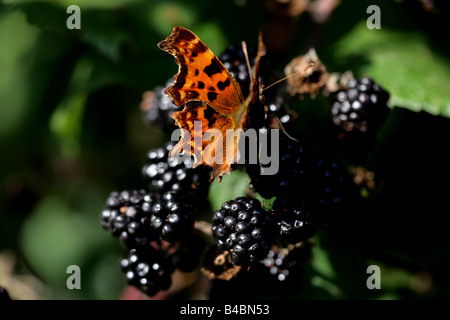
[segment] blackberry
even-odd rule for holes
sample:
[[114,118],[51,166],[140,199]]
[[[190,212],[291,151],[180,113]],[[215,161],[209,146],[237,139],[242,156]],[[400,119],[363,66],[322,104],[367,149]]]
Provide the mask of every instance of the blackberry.
[[263,259],[269,251],[272,238],[270,227],[270,213],[261,208],[260,200],[243,197],[239,197],[232,201],[225,202],[222,206],[222,208],[214,213],[212,228],[212,233],[220,250],[229,252],[232,263],[236,265],[243,265],[255,263]]
[[270,277],[265,281],[270,287],[272,292],[276,291],[279,295],[286,296],[298,291],[302,275],[302,269],[303,265],[311,256],[311,245],[307,242],[301,242],[299,245],[289,246],[287,248],[275,246],[270,250],[267,256],[261,263],[265,269],[265,275]]
[[288,193],[295,189],[300,190],[304,189],[307,185],[309,170],[311,166],[312,156],[310,151],[307,147],[300,143],[291,139],[280,131],[279,148],[279,158],[278,171],[273,175],[265,175],[261,174],[261,167],[260,163],[246,165],[247,172],[251,179],[251,187],[260,194],[263,198],[271,198],[275,196]]
[[2,301],[11,300],[11,299],[7,290],[2,286],[0,286],[0,301]]
[[[298,274],[301,270],[301,260],[297,259],[298,254],[296,252],[287,250],[280,250],[279,248],[277,249],[270,250],[266,258],[261,263],[268,269],[270,274],[277,282],[284,283],[292,281],[294,277],[298,279]],[[297,251],[300,249],[292,249]]]
[[142,248],[130,250],[126,258],[122,259],[120,264],[122,273],[124,273],[127,284],[134,286],[144,293],[149,296],[153,296],[160,291],[169,289],[172,283],[171,274],[176,270],[172,260],[159,251],[150,246]]
[[143,190],[134,190],[130,191],[126,190],[121,192],[112,192],[108,198],[105,206],[101,213],[101,226],[114,237],[120,237],[122,243],[125,247],[130,249],[146,245],[158,237],[157,233],[150,227],[150,211],[156,199],[153,195],[147,193]]
[[191,235],[192,235],[197,214],[196,210],[191,206],[181,201],[179,194],[173,191],[162,194],[160,201],[159,199],[153,206],[151,212],[151,219],[150,219],[152,227],[160,234],[162,239],[171,242],[176,242],[184,239]]
[[313,161],[312,172],[312,183],[311,192],[315,195],[318,210],[328,215],[331,213],[349,209],[350,205],[354,206],[359,198],[357,189],[353,182],[352,178],[342,162],[325,155],[317,155]]
[[[270,89],[269,94],[265,93],[265,97],[269,102],[266,108],[258,103],[250,105],[249,113],[253,115],[249,120],[248,127],[258,129],[264,126],[264,118],[268,118],[275,114],[280,119],[284,126],[288,126],[292,124],[295,118],[295,113],[289,109],[281,96],[286,91],[283,84]],[[252,79],[242,46],[241,44],[235,44],[227,47],[225,51],[221,54],[220,59],[224,65],[239,84],[244,97],[248,97],[250,84]],[[259,72],[259,79],[260,84],[268,82],[273,83],[283,77],[284,73],[271,66],[269,54],[266,54],[260,63]],[[249,45],[247,49],[250,66],[252,69],[254,64],[257,53],[257,48]],[[258,110],[266,109],[264,113],[258,112]]]
[[278,281],[285,281],[289,275],[289,269],[283,267],[283,266],[285,262],[286,255],[282,252],[275,252],[274,250],[270,250],[267,256],[262,262],[262,264],[268,268],[271,275],[275,276]]
[[272,210],[274,214],[272,218],[277,227],[278,235],[280,239],[293,244],[309,239],[314,235],[320,222],[320,213],[316,210],[314,201],[309,196],[289,195],[284,195],[279,197],[274,201]]
[[[243,95],[247,96],[249,92],[249,88],[251,81],[251,76],[249,72],[244,52],[241,44],[236,44],[228,46],[219,58],[223,64],[240,85]],[[248,46],[247,49],[249,61],[251,66],[253,66],[256,57],[257,51],[255,47]]]
[[182,108],[175,106],[172,102],[169,96],[164,93],[165,88],[173,84],[173,79],[169,79],[166,84],[164,88],[160,86],[156,87],[153,91],[149,91],[145,92],[140,107],[143,113],[144,119],[150,126],[156,127],[166,132],[171,132],[177,128],[175,121],[171,116],[174,111],[178,111],[182,109]]
[[286,103],[284,98],[278,94],[272,102],[267,103],[267,109],[265,116],[267,120],[272,114],[276,116],[279,120],[285,129],[291,128],[297,117],[294,111],[289,108]]
[[176,143],[171,141],[164,147],[150,150],[147,154],[146,162],[142,170],[143,175],[150,185],[150,189],[161,194],[170,191],[175,191],[182,195],[184,201],[193,204],[200,204],[204,203],[209,189],[210,169],[202,164],[193,169],[193,157],[188,155],[176,156],[169,159],[169,153],[171,149]]
[[344,133],[353,132],[357,132],[362,133],[370,131],[374,131],[382,125],[389,111],[387,104],[389,97],[389,93],[379,86],[371,79],[367,77],[359,79],[351,79],[348,84],[348,88],[341,89],[335,92],[331,95],[331,109],[332,119],[335,125],[339,127]]

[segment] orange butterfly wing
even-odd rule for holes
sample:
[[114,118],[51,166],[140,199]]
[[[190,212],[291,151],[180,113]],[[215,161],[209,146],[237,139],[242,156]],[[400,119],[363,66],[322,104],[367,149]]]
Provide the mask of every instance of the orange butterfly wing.
[[[171,149],[171,156],[184,150],[194,155],[195,166],[202,163],[213,168],[211,180],[218,176],[220,180],[224,173],[229,173],[235,160],[239,137],[232,143],[227,143],[227,129],[245,129],[250,104],[259,98],[259,87],[257,76],[260,58],[263,54],[262,44],[255,62],[253,77],[249,96],[244,101],[240,86],[210,49],[193,33],[189,30],[175,25],[170,36],[158,43],[158,47],[174,56],[179,67],[178,73],[174,77],[175,81],[173,85],[167,88],[165,92],[176,106],[185,105],[184,109],[173,113],[172,116],[180,128],[189,132],[189,136],[182,131],[181,140]],[[221,139],[215,138],[210,141],[203,139],[209,129],[214,129],[221,134]],[[202,143],[196,143],[195,138],[200,134],[202,138]],[[212,162],[211,156],[222,161]],[[209,148],[209,152],[205,152]]]
[[231,114],[237,106],[241,104],[244,99],[238,83],[209,48],[193,33],[189,30],[175,25],[171,34],[166,39],[158,43],[158,47],[174,56],[179,67],[178,73],[175,77],[175,83],[171,86],[167,88],[165,92],[170,96],[176,106],[181,106],[191,101],[201,101],[208,104],[221,114]]

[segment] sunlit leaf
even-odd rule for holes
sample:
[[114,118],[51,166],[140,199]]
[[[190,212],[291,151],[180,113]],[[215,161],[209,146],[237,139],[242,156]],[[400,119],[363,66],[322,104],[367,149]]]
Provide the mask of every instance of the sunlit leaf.
[[413,32],[395,31],[386,28],[369,30],[364,24],[359,24],[341,40],[335,46],[335,59],[355,59],[359,56],[364,56],[367,63],[362,65],[359,71],[360,75],[367,75],[371,77],[391,94],[390,104],[395,106],[404,107],[414,111],[424,110],[432,114],[450,117],[450,61],[431,48],[425,37],[418,33]]

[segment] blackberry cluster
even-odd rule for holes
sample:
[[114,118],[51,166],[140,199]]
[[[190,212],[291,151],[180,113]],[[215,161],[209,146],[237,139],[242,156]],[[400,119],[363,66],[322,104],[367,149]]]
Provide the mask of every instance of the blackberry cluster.
[[151,216],[150,221],[153,228],[162,238],[164,241],[173,242],[182,240],[193,232],[197,212],[193,207],[183,202],[179,201],[180,197],[178,193],[171,191],[162,195],[161,199],[154,204],[151,210]]
[[313,161],[311,180],[312,184],[311,191],[318,209],[323,213],[325,218],[328,219],[332,215],[337,213],[342,214],[344,209],[349,209],[356,206],[359,198],[358,191],[353,181],[351,176],[342,162],[329,156],[323,155],[317,155]]
[[275,233],[279,235],[279,239],[291,243],[297,243],[312,237],[318,228],[332,216],[343,213],[345,208],[356,204],[351,202],[359,197],[351,177],[343,163],[331,157],[315,153],[303,145],[280,132],[279,156],[279,169],[275,175],[262,175],[260,164],[247,164],[246,168],[251,180],[251,187],[262,196],[266,198],[276,197],[272,210],[272,219],[276,229]]
[[157,86],[153,91],[144,93],[144,98],[141,104],[141,109],[143,113],[144,120],[151,126],[156,127],[166,132],[171,132],[177,128],[175,124],[175,120],[171,116],[174,111],[178,111],[183,109],[174,105],[168,95],[164,93],[165,88],[173,84],[173,80],[171,77],[167,82],[165,87]]
[[290,251],[288,250],[280,250],[280,248],[275,248],[270,250],[266,258],[260,262],[268,269],[270,274],[279,282],[285,282],[289,279],[296,275],[294,274],[300,271],[300,263],[303,260],[298,257],[301,250],[303,249],[296,248]]
[[243,197],[239,197],[232,201],[228,201],[223,204],[221,209],[215,212],[213,217],[212,234],[216,238],[217,244],[220,250],[229,252],[232,263],[236,265],[245,265],[257,262],[264,258],[268,253],[272,239],[270,221],[270,213],[261,208],[261,203],[256,199]]
[[[248,68],[244,52],[240,43],[235,45],[231,45],[226,48],[219,58],[225,67],[236,80],[239,84],[241,88],[243,95],[247,96],[249,92],[249,88],[251,81],[251,75]],[[249,46],[248,45],[247,49],[250,66],[253,66],[256,57],[257,51],[255,47]]]
[[128,258],[121,261],[122,269],[126,275],[127,284],[133,285],[149,296],[153,295],[160,290],[167,290],[171,283],[170,274],[176,269],[188,272],[193,271],[197,266],[201,258],[205,244],[204,239],[193,232],[197,211],[191,206],[181,201],[178,192],[170,191],[157,196],[147,193],[143,190],[125,191],[119,192],[112,192],[108,198],[105,206],[101,213],[101,227],[114,237],[119,237],[124,247],[130,252]]
[[[241,44],[237,45],[231,45],[226,48],[224,52],[220,55],[220,59],[224,65],[239,84],[244,97],[249,94],[249,88],[251,81],[251,75],[248,68],[244,52]],[[296,116],[294,112],[289,108],[286,102],[286,98],[281,95],[274,95],[276,96],[267,103],[267,109],[264,115],[266,119],[274,115],[277,117],[284,126],[290,126],[294,123]],[[249,46],[247,49],[250,66],[253,67],[257,52],[256,47]],[[266,77],[264,74],[264,65],[260,65],[260,82],[263,83]]]
[[[148,190],[112,192],[101,214],[101,226],[113,236],[119,237],[129,253],[120,263],[127,282],[150,296],[171,286],[171,275],[176,269],[187,272],[195,271],[204,255],[211,259],[204,259],[204,269],[218,279],[230,278],[240,272],[248,274],[253,269],[262,269],[274,277],[279,284],[295,278],[299,273],[300,262],[305,261],[310,252],[303,246],[332,215],[341,220],[341,215],[357,194],[350,177],[344,165],[337,160],[314,153],[302,143],[290,137],[287,133],[295,122],[296,115],[288,106],[286,88],[280,91],[272,90],[276,96],[266,96],[264,116],[260,111],[258,121],[250,122],[250,127],[260,129],[263,124],[268,134],[268,154],[278,153],[278,168],[275,174],[267,174],[260,157],[255,165],[247,160],[245,167],[250,179],[250,188],[266,199],[275,198],[271,211],[263,209],[260,201],[251,197],[238,197],[222,204],[221,209],[214,212],[211,226],[212,242],[206,242],[203,234],[210,234],[196,224],[199,210],[207,201],[211,168],[201,165],[193,169],[193,157],[186,155],[169,158],[169,154],[176,142],[169,142],[163,147],[150,150],[147,154],[142,170],[143,177],[148,183]],[[390,95],[368,78],[350,81],[348,87],[332,94],[332,114],[334,123],[345,132],[366,132],[374,130],[381,125],[389,109],[386,105]],[[159,87],[144,98],[141,107],[147,122],[169,133],[177,128],[170,114],[181,109],[175,106]],[[247,97],[251,79],[242,45],[231,45],[220,56],[220,60],[240,85],[243,95]],[[275,115],[285,130],[279,130],[279,140],[274,144],[270,144]],[[248,47],[249,64],[253,66],[257,51],[254,47]],[[261,67],[260,83],[267,76]],[[254,104],[249,111],[256,110],[259,104]],[[216,264],[207,270],[208,263]],[[244,266],[249,268],[234,268],[234,266]],[[165,87],[173,84],[171,79]]]
[[[311,166],[312,157],[311,152],[306,146],[290,138],[279,130],[279,158],[278,171],[272,175],[267,175],[261,174],[261,165],[259,162],[255,164],[247,164],[246,169],[251,179],[251,187],[256,190],[259,194],[265,198],[272,198],[272,197],[289,193],[293,190],[303,190],[310,179],[308,170]],[[275,152],[275,150],[270,150],[270,152]]]
[[229,298],[230,294],[236,299],[247,299],[251,297],[258,299],[265,299],[289,297],[296,293],[302,284],[303,270],[303,266],[311,258],[311,244],[308,242],[303,242],[296,246],[280,247],[274,244],[265,258],[258,263],[252,265],[238,273],[235,277],[227,281],[217,280],[213,280],[209,294],[211,300],[223,300]]
[[169,289],[172,283],[171,275],[175,270],[175,266],[170,258],[161,254],[162,253],[149,246],[148,247],[130,250],[126,258],[122,259],[121,264],[121,269],[125,276],[127,284],[132,285],[136,287],[148,296],[153,296],[159,291]]
[[371,79],[367,77],[359,79],[351,79],[348,84],[348,88],[341,89],[335,92],[331,95],[331,109],[332,119],[335,125],[345,132],[360,132],[358,133],[372,132],[379,128],[383,123],[389,111],[387,104],[389,97],[389,93],[379,86]]
[[193,157],[185,155],[177,156],[169,158],[169,152],[176,143],[171,141],[163,147],[150,150],[147,154],[146,161],[142,169],[144,179],[148,181],[151,190],[160,193],[174,191],[183,196],[183,201],[192,204],[198,205],[203,203],[207,195],[209,189],[210,169],[202,164],[193,169]]
[[361,205],[359,192],[343,163],[326,155],[315,155],[307,168],[308,172],[305,176],[306,178],[303,184],[303,189],[294,189],[289,192],[277,195],[272,208],[272,218],[277,228],[279,235],[279,239],[293,244],[303,241],[312,237],[320,227],[326,223],[347,219]]
[[288,278],[289,274],[289,269],[284,267],[286,256],[283,252],[275,252],[274,250],[270,250],[267,256],[262,262],[262,264],[268,268],[271,275],[275,276],[278,281],[284,281]]
[[189,272],[194,270],[200,261],[205,243],[202,237],[193,233],[196,214],[195,209],[179,200],[176,192],[172,191],[162,194],[159,199],[151,194],[147,194],[144,190],[132,191],[112,192],[108,198],[101,214],[101,226],[114,237],[120,237],[122,243],[129,252],[129,256],[121,261],[122,270],[125,274],[127,283],[136,287],[146,294],[151,296],[162,290],[167,290],[172,282],[170,276],[176,268],[183,271]]
[[267,256],[261,263],[269,277],[265,282],[270,285],[271,290],[277,290],[279,295],[286,296],[298,290],[301,281],[303,264],[309,260],[311,256],[311,244],[305,241],[301,243],[301,245],[282,247],[274,246],[269,252]]
[[128,190],[120,192],[112,192],[108,198],[105,206],[101,213],[101,225],[103,229],[107,231],[114,237],[120,237],[121,241],[125,248],[130,249],[145,246],[158,238],[158,234],[153,229],[150,224],[150,216],[152,207],[156,200],[154,196],[145,192],[144,190]]
[[272,102],[268,102],[267,106],[268,110],[266,111],[265,118],[268,120],[272,114],[273,115],[276,116],[285,129],[290,129],[294,124],[297,117],[296,113],[290,109],[285,101],[285,98],[279,95],[274,98]]

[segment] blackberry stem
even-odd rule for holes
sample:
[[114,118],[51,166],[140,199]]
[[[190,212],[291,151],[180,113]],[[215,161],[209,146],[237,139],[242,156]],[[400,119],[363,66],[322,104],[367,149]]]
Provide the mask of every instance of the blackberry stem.
[[212,232],[211,230],[212,224],[208,222],[204,221],[196,221],[194,225],[194,228],[198,230],[204,234],[210,237],[212,237]]

